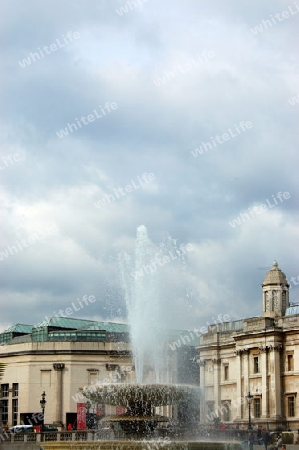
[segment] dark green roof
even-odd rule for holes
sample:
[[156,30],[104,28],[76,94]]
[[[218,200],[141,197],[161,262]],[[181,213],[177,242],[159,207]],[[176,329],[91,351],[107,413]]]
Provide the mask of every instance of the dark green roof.
[[186,335],[187,335],[190,340],[187,339],[188,344],[189,346],[189,341],[191,346],[198,346],[200,342],[200,337],[195,334],[194,330],[188,330],[168,329],[163,331],[163,333],[167,336],[169,340],[171,339],[178,340]]
[[104,330],[108,332],[121,333],[129,333],[129,326],[126,324],[117,323],[111,322],[95,322],[94,324],[86,327],[83,329],[94,330]]
[[74,318],[62,317],[58,317],[54,316],[56,317],[50,317],[45,320],[34,326],[34,328],[45,327],[53,327],[62,328],[75,329],[79,329],[92,324],[96,323],[95,321],[79,319]]
[[[109,333],[114,334],[112,333],[120,334],[124,333],[129,334],[130,329],[129,325],[121,323],[88,320],[68,317],[58,317],[54,316],[46,319],[36,325],[17,324],[0,333],[0,342],[4,341],[7,342],[12,340],[14,334],[32,335],[32,341],[47,341],[49,338],[52,330],[58,333],[63,333],[63,330],[72,330],[79,335],[80,333],[90,331],[102,331],[107,333],[107,338],[110,339]],[[177,340],[186,334],[190,336],[190,345],[195,346],[199,345],[199,337],[187,330],[164,330],[164,334],[170,339]],[[12,336],[8,339],[9,334]]]
[[80,319],[64,317],[51,317],[37,325],[33,328],[46,327],[53,327],[70,329],[79,330],[83,329],[86,330],[104,330],[108,332],[116,332],[118,333],[129,332],[129,327],[125,324],[110,322],[101,322],[89,320]]
[[4,333],[19,333],[30,334],[32,330],[33,326],[33,325],[20,324],[16,324],[12,326],[4,331]]

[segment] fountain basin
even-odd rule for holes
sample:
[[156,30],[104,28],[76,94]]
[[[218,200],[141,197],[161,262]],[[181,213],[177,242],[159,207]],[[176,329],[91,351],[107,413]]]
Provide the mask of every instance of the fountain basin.
[[152,408],[156,406],[163,406],[177,403],[185,399],[189,396],[199,395],[200,393],[199,389],[193,386],[187,385],[157,384],[129,383],[118,383],[114,384],[105,384],[82,388],[82,394],[93,402],[126,407],[128,411],[134,411],[138,408],[143,415],[150,413]]
[[109,422],[112,430],[116,424],[116,429],[121,429],[127,437],[137,436],[141,437],[152,436],[159,422],[169,422],[171,418],[166,416],[162,416],[155,414],[155,408],[161,406],[177,404],[181,401],[187,401],[192,397],[199,396],[200,390],[192,386],[186,385],[156,384],[127,383],[110,384],[96,385],[89,387],[82,388],[82,394],[93,403],[108,404],[117,406],[121,406],[127,408],[125,414],[118,416],[107,416],[100,421],[100,425],[104,422]]
[[242,450],[241,444],[237,442],[202,442],[170,441],[148,441],[96,441],[74,442],[53,442],[41,443],[41,449],[46,450],[158,450],[162,449],[169,450]]

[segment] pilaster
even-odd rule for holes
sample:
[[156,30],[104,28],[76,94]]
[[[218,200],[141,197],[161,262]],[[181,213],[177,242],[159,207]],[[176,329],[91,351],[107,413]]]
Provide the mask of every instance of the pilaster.
[[243,352],[244,374],[244,395],[245,395],[249,392],[250,388],[249,381],[249,358],[250,350],[248,349],[244,349]]
[[221,359],[219,358],[215,358],[211,360],[214,364],[214,391],[214,409],[215,411],[219,411],[221,407],[220,382],[220,367]]
[[273,401],[271,402],[272,408],[271,406],[270,417],[274,419],[281,419],[282,411],[282,407],[281,384],[281,373],[280,369],[281,365],[281,357],[282,345],[273,345],[275,346],[270,346],[269,350],[270,362],[272,370],[271,371],[271,381],[270,385],[271,391],[271,398]]
[[262,406],[261,417],[264,418],[268,418],[269,414],[268,410],[269,402],[269,393],[268,378],[267,367],[268,351],[268,347],[266,346],[261,346],[259,348],[261,352],[261,363],[262,385]]
[[205,417],[206,413],[205,408],[205,370],[206,360],[202,359],[204,360],[198,360],[198,363],[200,367],[200,382],[201,390],[200,409],[200,423],[204,423],[205,421]]
[[[242,398],[242,358],[242,351],[240,350],[235,351],[236,357],[236,392],[237,400]],[[236,414],[236,420],[240,420],[242,416],[241,401],[237,401]]]
[[56,373],[55,388],[55,423],[58,424],[62,424],[63,422],[62,418],[63,404],[62,400],[63,386],[63,371],[65,367],[65,363],[53,363],[53,368]]

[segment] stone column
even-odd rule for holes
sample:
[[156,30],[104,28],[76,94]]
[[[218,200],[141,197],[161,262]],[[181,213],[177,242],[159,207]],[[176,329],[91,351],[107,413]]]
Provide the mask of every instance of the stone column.
[[214,411],[216,412],[221,411],[221,407],[220,380],[220,365],[221,359],[217,358],[215,358],[212,360],[214,364]]
[[206,415],[205,406],[205,368],[206,360],[198,360],[198,363],[200,367],[200,385],[201,389],[200,408],[200,423],[205,423],[205,413]]
[[244,371],[244,396],[246,396],[249,391],[250,386],[249,385],[249,377],[250,371],[249,362],[249,358],[250,350],[248,349],[244,350],[243,349],[243,353]]
[[243,354],[244,374],[243,372],[244,377],[243,379],[244,383],[243,402],[243,408],[242,419],[243,419],[247,416],[248,412],[248,402],[247,402],[245,397],[246,397],[250,389],[249,377],[250,373],[250,360],[249,362],[250,351],[249,349],[245,349],[243,350]]
[[282,347],[281,345],[276,345],[271,347],[270,348],[270,355],[269,353],[271,368],[271,380],[270,385],[272,401],[271,403],[273,406],[271,409],[271,418],[276,419],[281,419],[282,409],[281,383],[280,358]]
[[242,393],[242,384],[241,380],[242,376],[241,355],[242,354],[241,350],[237,350],[236,353],[236,395],[237,399],[236,414],[236,420],[240,420],[242,418],[242,414],[241,403],[242,405],[241,399],[243,398]]
[[260,347],[261,353],[261,361],[262,383],[262,418],[267,418],[268,416],[269,393],[268,379],[267,366],[267,360],[268,348],[269,347],[265,346],[264,347]]
[[65,367],[65,363],[56,363],[52,365],[54,366],[53,367],[56,372],[55,389],[55,397],[54,401],[55,407],[55,418],[54,423],[61,425],[62,425],[63,421],[62,418],[63,406],[62,402],[63,384],[63,371]]

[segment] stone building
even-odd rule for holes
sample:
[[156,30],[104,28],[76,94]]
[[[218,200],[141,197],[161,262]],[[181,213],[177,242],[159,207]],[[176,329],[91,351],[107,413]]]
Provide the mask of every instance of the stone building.
[[297,430],[299,426],[299,407],[297,395],[299,383],[299,305],[289,305],[289,284],[284,273],[279,268],[275,261],[270,271],[266,274],[262,286],[262,316],[210,326],[207,334],[201,335],[199,348],[200,356],[200,382],[202,390],[201,413],[201,423],[213,423],[214,417],[219,417],[222,422],[247,427],[249,419],[248,393],[250,402],[250,418],[254,426],[262,425],[272,429],[292,429]]
[[23,422],[26,424],[40,422],[41,412],[40,402],[42,392],[46,392],[45,423],[53,423],[60,425],[75,422],[77,414],[77,403],[87,401],[78,392],[78,388],[98,382],[125,380],[130,381],[134,379],[134,373],[127,325],[112,323],[108,323],[77,319],[52,317],[36,326],[18,324],[0,334],[0,361],[8,364],[1,382],[2,410],[2,420],[3,424],[15,425]]
[[[135,382],[135,370],[133,362],[128,325],[109,322],[100,322],[62,317],[52,317],[36,326],[17,324],[0,334],[0,362],[8,363],[1,383],[2,423],[12,425],[23,423],[27,424],[41,422],[41,407],[40,403],[42,392],[46,393],[45,423],[62,425],[77,421],[78,403],[83,407],[87,399],[81,395],[78,389],[84,386],[106,382]],[[168,352],[166,366],[170,382],[179,382],[199,384],[198,367],[194,362],[198,357],[194,347],[196,343],[195,339],[191,344],[183,345],[175,351]],[[90,414],[100,415],[123,413],[123,409],[105,405],[93,405]],[[161,408],[160,414],[178,416],[184,412],[183,407],[175,411],[167,406]],[[179,336],[182,331],[171,331],[167,339],[173,340]]]

